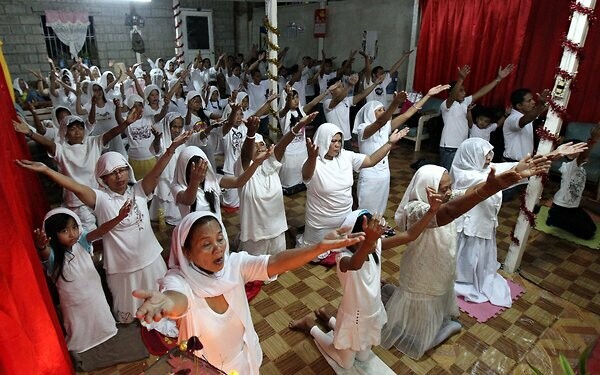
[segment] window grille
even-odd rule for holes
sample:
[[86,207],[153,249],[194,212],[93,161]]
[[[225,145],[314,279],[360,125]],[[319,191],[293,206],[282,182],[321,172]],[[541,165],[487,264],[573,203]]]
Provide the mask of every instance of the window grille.
[[[54,32],[52,28],[46,25],[46,15],[41,15],[42,26],[44,33],[44,38],[48,55],[50,57],[55,61],[57,67],[64,68],[73,64],[69,51],[69,47],[60,41]],[[96,42],[95,30],[92,15],[89,18],[90,25],[88,26],[86,39],[82,49],[77,55],[83,59],[83,63],[89,66],[95,65],[100,67]]]

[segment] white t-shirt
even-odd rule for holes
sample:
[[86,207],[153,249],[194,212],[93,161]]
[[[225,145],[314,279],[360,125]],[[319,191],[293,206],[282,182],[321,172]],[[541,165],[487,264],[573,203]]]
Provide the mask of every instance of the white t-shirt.
[[247,91],[249,99],[249,110],[254,113],[265,103],[268,97],[269,85],[268,80],[263,80],[257,85],[252,82],[248,82],[248,86]]
[[242,125],[232,127],[228,133],[223,135],[224,161],[223,169],[224,173],[232,175],[234,174],[234,165],[241,153],[241,149],[247,134],[247,128],[244,124],[240,124]]
[[[118,124],[115,118],[115,107],[114,103],[107,101],[103,107],[98,107],[98,105],[95,106],[95,125],[91,135],[99,135],[103,134],[113,128],[119,125]],[[86,104],[84,108],[89,114],[91,110],[91,104]]]
[[343,131],[344,141],[352,139],[350,124],[350,107],[354,105],[353,102],[353,97],[346,97],[340,102],[332,109],[328,108],[332,100],[333,99],[324,99],[323,106],[327,122],[332,123],[336,125]]
[[319,93],[322,93],[326,91],[328,87],[328,81],[332,79],[337,77],[337,72],[333,72],[328,74],[324,74],[318,78],[319,89]]
[[304,181],[307,187],[306,204],[306,224],[316,229],[335,228],[339,227],[352,209],[352,197],[353,171],[359,171],[366,155],[342,149],[339,155],[332,160],[318,158],[313,176],[310,180]]
[[[304,67],[304,68],[301,74],[302,78],[305,82],[312,78],[315,73],[314,68]],[[315,96],[315,89],[314,85],[306,85],[306,89],[305,94],[307,96]]]
[[[55,155],[48,155],[54,158],[58,166],[59,172],[66,176],[73,178],[76,182],[93,188],[97,188],[98,184],[95,178],[95,167],[103,148],[102,135],[96,136],[88,136],[84,138],[83,144],[79,144],[71,145],[66,142],[55,142],[56,148]],[[63,202],[68,207],[78,207],[84,205],[74,193],[67,189],[63,189]]]
[[503,131],[505,145],[505,149],[503,154],[505,158],[516,160],[520,160],[528,153],[533,154],[533,144],[534,140],[533,133],[533,122],[526,124],[522,129],[519,125],[519,119],[525,115],[514,108],[504,122]]
[[154,122],[153,115],[147,115],[136,121],[127,127],[126,132],[128,139],[129,146],[128,153],[129,158],[133,160],[148,160],[154,158],[154,156],[150,151],[150,147],[154,139],[151,129]]
[[226,74],[225,77],[226,77],[226,81],[228,85],[230,91],[228,92],[230,93],[234,91],[239,90],[242,83],[242,80],[238,77],[232,74],[231,76],[230,76]]
[[96,201],[94,211],[97,217],[99,226],[118,216],[119,210],[127,200],[135,200],[134,204],[128,216],[120,222],[103,237],[104,249],[104,268],[108,274],[119,273],[130,273],[144,268],[152,263],[160,256],[162,249],[152,230],[148,208],[148,202],[153,195],[146,195],[140,183],[136,183],[132,186],[128,186],[126,192],[122,195],[106,189],[94,189],[96,196]]
[[[283,165],[272,155],[269,159],[265,160],[259,167],[247,183],[239,189],[240,205],[240,241],[256,241],[274,238],[287,231],[287,224],[281,183],[278,172]],[[235,165],[235,170],[237,177],[244,172],[240,158]]]
[[[392,80],[389,73],[385,73],[383,82],[376,86],[374,90],[366,97],[366,102],[376,100],[380,102],[385,106],[387,106],[387,98],[386,87],[390,84]],[[372,84],[371,77],[366,77],[364,81],[364,87],[366,88]]]
[[[291,155],[305,154],[307,155],[305,131],[305,128],[302,128],[298,135],[296,135],[287,147],[284,154]],[[300,119],[300,109],[291,110],[286,113],[286,116],[280,119],[282,134],[284,135],[291,131],[291,128],[297,124]]]
[[467,96],[461,103],[454,101],[448,109],[446,105],[447,99],[440,106],[440,110],[444,124],[439,146],[447,148],[458,148],[461,143],[469,137],[469,130],[467,117],[468,106],[472,101],[472,96]]
[[[210,194],[211,193],[206,193],[200,187],[198,190],[196,195],[195,210],[194,212],[203,211],[207,211],[212,212],[211,209],[210,204],[206,198],[206,194]],[[174,183],[171,187],[172,194],[175,199],[180,192],[184,192],[188,187],[180,184]],[[214,207],[216,212],[215,211],[215,215],[218,216],[219,220],[221,219],[220,200],[220,192],[216,192],[214,195],[215,197]],[[191,212],[192,206],[179,203],[177,203],[177,207],[178,207],[182,217],[184,217]],[[223,176],[219,174],[215,174],[218,182],[219,184]]]
[[[363,140],[363,135],[366,128],[371,124],[365,123],[359,124],[357,129],[358,137],[359,152],[366,155],[370,155],[376,151],[389,141],[389,136],[391,133],[391,125],[389,121],[384,126],[368,138]],[[361,177],[381,178],[390,175],[388,156],[387,155],[378,163],[372,167],[360,169],[360,173]]]
[[474,123],[470,130],[470,134],[469,137],[472,138],[481,138],[489,142],[491,134],[491,133],[497,129],[497,125],[496,123],[492,123],[487,127],[483,129],[477,127]]
[[579,207],[582,195],[585,188],[586,180],[586,171],[583,165],[578,166],[576,158],[571,161],[563,163],[560,168],[561,174],[562,172],[560,189],[555,193],[553,202],[559,206],[567,208],[574,208]]
[[299,106],[303,107],[304,106],[306,105],[307,80],[306,79],[302,79],[299,81],[295,82],[292,86],[292,88],[298,92],[299,102]]

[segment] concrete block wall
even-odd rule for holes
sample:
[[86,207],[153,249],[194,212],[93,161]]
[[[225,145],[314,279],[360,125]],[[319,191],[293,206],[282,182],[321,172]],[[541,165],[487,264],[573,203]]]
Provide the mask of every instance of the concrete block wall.
[[[146,55],[153,59],[160,57],[171,58],[174,54],[174,42],[175,34],[171,0],[153,0],[149,3],[134,3],[110,0],[3,0],[0,6],[0,38],[4,43],[3,50],[12,78],[21,77],[28,81],[34,79],[27,69],[39,70],[46,74],[49,68],[46,59],[47,54],[41,21],[41,16],[46,10],[87,11],[93,17],[100,68],[107,69],[109,58],[130,65],[136,62],[136,55],[131,49],[130,32],[129,27],[124,25],[125,15],[131,13],[130,4],[134,4],[136,13],[145,19],[145,27],[140,30],[145,43]],[[203,9],[213,9],[213,17],[215,48],[232,53],[235,45],[233,2],[225,1],[182,0],[181,6],[186,8]]]

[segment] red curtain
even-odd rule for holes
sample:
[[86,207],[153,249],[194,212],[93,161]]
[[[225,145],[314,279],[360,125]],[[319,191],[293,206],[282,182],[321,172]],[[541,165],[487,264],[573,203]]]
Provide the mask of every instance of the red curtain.
[[[552,89],[556,72],[562,53],[561,40],[569,25],[569,0],[558,0],[550,2],[539,0],[468,0],[464,1],[444,0],[421,0],[422,17],[415,72],[415,89],[424,92],[430,87],[456,79],[457,67],[466,64],[471,65],[472,71],[465,81],[466,93],[472,93],[495,78],[498,67],[512,63],[517,65],[517,69],[490,93],[480,100],[481,104],[503,106],[509,103],[510,93],[517,88],[526,87],[536,92],[546,88]],[[584,50],[586,58],[581,62],[575,89],[571,97],[567,111],[571,120],[597,122],[600,118],[600,108],[596,104],[600,82],[600,75],[592,73],[600,66],[600,53],[596,47],[600,41],[600,32],[594,23],[590,29]]]
[[0,374],[68,374],[73,372],[69,357],[60,326],[46,285],[42,268],[33,244],[32,232],[35,227],[39,226],[48,207],[43,191],[37,176],[16,166],[14,160],[20,158],[31,158],[24,137],[16,135],[11,123],[15,116],[15,112],[2,67],[0,67],[0,170],[0,213],[0,242],[3,246],[0,250],[0,294],[2,298],[0,305],[0,321],[2,325],[0,332]]

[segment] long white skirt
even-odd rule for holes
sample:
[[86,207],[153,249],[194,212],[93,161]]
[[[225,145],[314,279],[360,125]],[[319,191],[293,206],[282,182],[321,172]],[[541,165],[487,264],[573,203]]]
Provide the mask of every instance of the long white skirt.
[[[432,346],[437,335],[443,325],[453,317],[457,317],[459,313],[454,289],[450,286],[446,294],[439,296],[429,295],[418,293],[412,293],[397,287],[385,306],[388,318],[386,325],[382,329],[381,346],[387,350],[393,346],[413,359],[418,359]],[[432,268],[431,272],[436,272]]]
[[372,178],[359,176],[357,187],[359,209],[367,209],[372,214],[378,213],[383,215],[386,211],[390,188],[390,177],[389,174],[380,178]]
[[476,303],[489,302],[494,305],[506,307],[511,307],[512,303],[509,286],[507,282],[502,276],[497,273],[500,265],[497,259],[496,234],[495,230],[491,239],[486,239],[468,236],[461,232],[458,236],[457,254],[455,291],[457,295],[463,296],[466,301]]
[[107,283],[112,294],[113,298],[113,313],[119,323],[131,323],[135,318],[135,314],[138,308],[143,302],[142,300],[132,296],[132,290],[139,289],[158,290],[158,285],[157,280],[163,278],[167,270],[166,264],[160,255],[149,265],[139,270],[129,273],[119,273],[107,274]]

